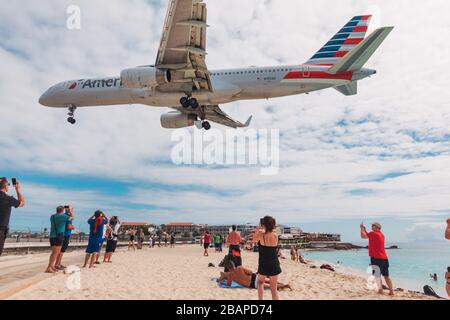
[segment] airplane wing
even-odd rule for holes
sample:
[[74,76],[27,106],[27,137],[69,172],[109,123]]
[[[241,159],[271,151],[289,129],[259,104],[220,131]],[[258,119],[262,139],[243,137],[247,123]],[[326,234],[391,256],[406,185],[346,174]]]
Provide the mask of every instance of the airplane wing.
[[210,121],[234,128],[242,128],[247,127],[251,124],[252,116],[250,116],[246,122],[244,124],[238,121],[233,120],[233,119],[224,112],[222,111],[218,105],[214,105],[210,106],[206,106],[205,109],[205,118]]
[[174,92],[179,91],[187,93],[191,93],[194,91],[212,91],[212,86],[205,60],[206,52],[206,45],[207,11],[206,4],[201,0],[169,0],[167,12],[155,66],[162,69],[167,69],[171,71],[171,83],[161,85],[157,88],[164,92]]
[[[228,127],[235,128],[244,128],[249,126],[253,117],[251,115],[246,122],[242,123],[233,119],[223,111],[222,111],[218,105],[210,105],[208,106],[203,106],[197,109],[202,109],[197,115],[205,120],[211,121]],[[191,111],[189,111],[182,107],[174,107],[172,108],[182,113],[194,113]]]

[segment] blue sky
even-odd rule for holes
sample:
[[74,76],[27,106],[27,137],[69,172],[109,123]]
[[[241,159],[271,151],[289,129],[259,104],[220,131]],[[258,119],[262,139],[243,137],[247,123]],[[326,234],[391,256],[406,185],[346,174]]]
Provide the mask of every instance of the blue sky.
[[[377,75],[360,83],[358,96],[344,97],[333,89],[308,95],[261,101],[236,102],[221,107],[238,120],[253,114],[253,128],[280,129],[280,173],[275,176],[261,176],[258,167],[230,167],[176,166],[169,161],[172,148],[171,131],[160,128],[159,116],[167,110],[142,106],[85,109],[77,111],[77,127],[66,124],[66,111],[43,108],[36,102],[41,93],[50,86],[63,80],[118,75],[122,69],[154,62],[166,8],[166,1],[131,0],[127,1],[39,1],[24,0],[3,6],[0,16],[0,120],[0,176],[16,176],[22,181],[27,207],[13,212],[12,228],[38,230],[47,225],[49,215],[58,204],[72,204],[76,207],[80,228],[93,211],[101,209],[129,220],[165,223],[172,221],[192,221],[202,223],[256,223],[261,215],[272,214],[283,224],[296,224],[309,231],[341,232],[348,241],[357,241],[359,222],[380,220],[392,241],[437,240],[444,231],[444,222],[450,211],[450,125],[450,91],[445,88],[450,79],[450,55],[441,54],[449,50],[450,21],[446,17],[450,4],[446,1],[359,1],[343,0],[335,4],[325,1],[246,0],[208,1],[208,65],[210,69],[256,65],[296,64],[305,61],[354,15],[374,13],[373,26],[394,25],[395,30],[366,66],[379,70]],[[79,4],[82,15],[82,29],[73,31],[66,29],[66,9],[69,4]]]

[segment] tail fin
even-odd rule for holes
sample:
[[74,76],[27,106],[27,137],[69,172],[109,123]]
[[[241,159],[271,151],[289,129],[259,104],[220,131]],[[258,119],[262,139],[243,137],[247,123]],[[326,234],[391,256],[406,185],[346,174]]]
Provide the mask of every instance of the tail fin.
[[384,27],[376,30],[370,35],[362,42],[353,49],[350,53],[340,60],[333,66],[328,70],[329,73],[334,74],[351,71],[355,71],[360,70],[379,47],[381,44],[391,32],[394,27]]
[[357,45],[364,40],[370,22],[371,16],[369,15],[365,15],[363,16],[355,16],[312,57],[306,64],[325,65],[332,66]]

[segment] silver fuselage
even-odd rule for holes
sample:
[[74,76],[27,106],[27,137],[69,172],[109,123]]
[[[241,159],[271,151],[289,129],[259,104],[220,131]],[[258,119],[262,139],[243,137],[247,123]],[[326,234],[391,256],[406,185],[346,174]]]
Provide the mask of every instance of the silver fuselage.
[[[211,83],[213,88],[211,92],[196,93],[195,90],[192,95],[199,101],[200,105],[218,105],[240,100],[266,99],[301,94],[323,89],[340,86],[368,77],[376,72],[367,68],[359,71],[335,75],[327,73],[329,66],[299,65],[290,66],[260,67],[254,67],[239,69],[210,70]],[[140,104],[158,107],[171,107],[178,106],[180,98],[185,94],[181,92],[161,92],[157,86],[150,88],[134,89],[124,88],[121,84],[120,77],[109,77],[111,78],[71,80],[59,83],[48,89],[39,99],[40,104],[49,107],[65,108],[69,106],[83,107],[115,105]]]

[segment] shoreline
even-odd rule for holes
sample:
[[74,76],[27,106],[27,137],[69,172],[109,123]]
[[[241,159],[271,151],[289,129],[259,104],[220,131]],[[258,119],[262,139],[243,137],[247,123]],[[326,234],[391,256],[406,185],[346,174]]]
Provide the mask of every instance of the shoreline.
[[[421,281],[421,280],[414,278],[408,278],[396,276],[392,278],[394,284],[394,288],[398,290],[398,288],[415,293],[423,294],[423,286],[430,285],[443,299],[448,300],[447,295],[445,291],[445,285],[439,285],[439,283],[430,283],[425,280]],[[309,259],[309,257],[305,257],[306,260],[311,262],[316,265],[324,264],[328,264],[332,266],[337,271],[346,274],[364,278],[367,279],[368,274],[361,268],[354,266],[349,266],[341,264],[337,264],[336,261],[333,261],[325,259]],[[304,253],[313,252],[311,253],[320,252],[335,252],[340,250],[321,250],[309,249],[307,250],[303,250]],[[357,252],[361,250],[368,250],[363,248],[364,249],[355,249],[347,250],[345,251]],[[401,250],[399,249],[391,249],[394,250]]]
[[[223,269],[217,266],[225,254],[210,251],[210,257],[202,257],[202,251],[199,245],[185,245],[172,248],[167,247],[128,251],[121,249],[112,257],[113,264],[102,264],[93,269],[82,269],[76,274],[68,274],[58,273],[15,293],[10,299],[54,300],[113,299],[127,300],[131,299],[146,300],[257,300],[257,291],[250,289],[220,289],[212,279],[217,278]],[[363,277],[325,270],[309,268],[318,261],[310,265],[302,265],[282,258],[280,262],[283,272],[279,278],[279,282],[290,283],[293,287],[293,291],[280,291],[280,298],[284,300],[377,300],[381,299],[398,300],[429,300],[433,298],[409,292],[396,291],[396,296],[380,295],[366,288],[366,281]],[[254,271],[257,269],[258,254],[252,252],[242,251],[244,266]],[[80,277],[80,289],[70,290],[66,285],[76,276]],[[209,268],[207,263],[212,263],[217,267]],[[73,255],[82,257],[79,251]],[[271,295],[266,291],[266,300]],[[0,268],[3,263],[0,258]],[[74,265],[79,266],[81,261]]]

